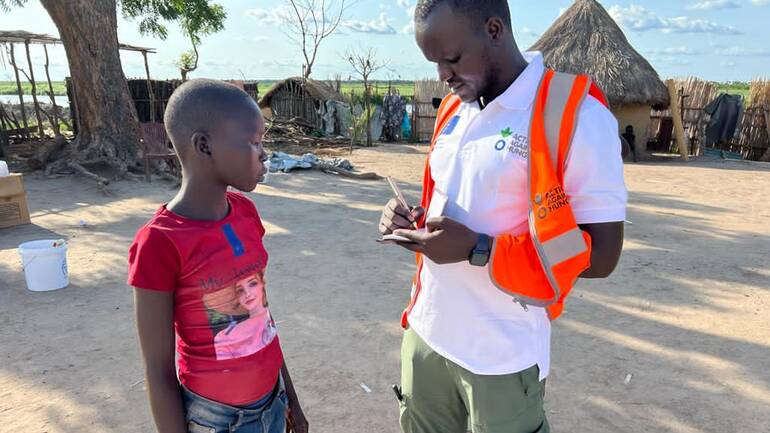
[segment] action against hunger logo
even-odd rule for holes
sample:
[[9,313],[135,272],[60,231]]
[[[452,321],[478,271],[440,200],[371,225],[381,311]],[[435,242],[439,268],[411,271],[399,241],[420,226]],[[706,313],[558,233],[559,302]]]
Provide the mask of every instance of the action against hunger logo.
[[535,204],[539,206],[538,209],[537,214],[540,219],[544,219],[549,214],[565,206],[569,205],[569,200],[563,188],[560,185],[553,188],[545,194],[545,203],[543,203],[542,195],[538,194],[535,198]]
[[502,139],[498,140],[495,145],[495,149],[498,151],[502,151],[507,148],[510,153],[524,159],[528,159],[528,149],[529,145],[528,141],[528,137],[521,134],[514,134],[509,126],[500,132]]

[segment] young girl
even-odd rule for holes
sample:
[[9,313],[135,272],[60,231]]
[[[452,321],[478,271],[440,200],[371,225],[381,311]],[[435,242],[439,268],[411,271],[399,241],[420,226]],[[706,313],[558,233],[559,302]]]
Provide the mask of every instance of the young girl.
[[[153,414],[159,433],[283,433],[287,431],[307,433],[308,425],[294,390],[268,306],[263,275],[269,260],[262,241],[265,231],[254,204],[242,194],[228,192],[229,187],[250,192],[264,176],[266,155],[261,145],[264,123],[259,109],[249,95],[234,86],[211,80],[192,80],[180,86],[170,98],[164,118],[166,128],[181,162],[183,178],[181,189],[137,234],[129,253],[129,284],[134,287],[138,330],[145,363],[148,391]],[[175,366],[175,346],[179,361]]]

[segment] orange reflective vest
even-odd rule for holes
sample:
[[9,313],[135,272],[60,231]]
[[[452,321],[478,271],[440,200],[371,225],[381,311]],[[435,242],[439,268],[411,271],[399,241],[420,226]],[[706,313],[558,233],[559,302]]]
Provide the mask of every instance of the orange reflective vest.
[[[567,74],[546,70],[540,84],[533,106],[529,135],[529,232],[522,235],[503,234],[495,238],[488,266],[491,280],[498,289],[510,295],[525,307],[529,305],[546,308],[550,319],[554,320],[562,313],[564,301],[580,274],[590,267],[591,241],[590,235],[579,229],[564,189],[564,165],[568,155],[583,100],[590,94],[606,106],[608,105],[602,92],[587,76]],[[422,208],[429,209],[434,187],[430,166],[430,155],[441,132],[460,107],[460,98],[449,94],[439,107],[432,141],[424,172]],[[408,327],[408,316],[415,304],[421,290],[420,276],[423,264],[422,256],[417,254],[417,270],[411,300],[402,317],[402,327]],[[425,219],[419,222],[419,227],[424,227]]]

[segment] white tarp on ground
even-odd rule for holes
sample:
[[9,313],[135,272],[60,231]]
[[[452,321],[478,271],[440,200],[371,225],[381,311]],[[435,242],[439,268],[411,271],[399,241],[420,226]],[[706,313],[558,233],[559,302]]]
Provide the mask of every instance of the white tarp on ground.
[[311,153],[306,154],[301,157],[297,157],[281,152],[274,152],[270,158],[270,172],[276,172],[280,171],[287,173],[295,169],[310,169],[315,168],[320,165],[327,165],[350,171],[355,167],[347,160],[342,158],[336,158],[328,160],[319,158],[315,155]]

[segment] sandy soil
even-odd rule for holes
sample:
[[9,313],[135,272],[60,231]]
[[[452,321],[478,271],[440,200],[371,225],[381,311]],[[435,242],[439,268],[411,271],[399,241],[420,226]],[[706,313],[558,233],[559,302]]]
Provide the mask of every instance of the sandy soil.
[[[553,366],[547,393],[547,411],[555,432],[766,432],[770,423],[770,270],[767,263],[770,256],[770,167],[732,162],[650,163],[626,166],[631,197],[626,245],[620,268],[608,281],[581,282],[554,330]],[[0,230],[0,432],[152,432],[133,322],[131,290],[124,285],[126,251],[135,231],[172,192],[167,184],[122,182],[113,186],[114,195],[106,198],[88,181],[70,178],[48,180],[33,174],[25,179],[35,225]],[[398,433],[396,403],[389,387],[399,377],[399,314],[405,303],[413,265],[408,253],[374,243],[379,208],[391,196],[385,182],[359,182],[314,172],[271,176],[270,183],[251,195],[267,223],[271,265],[269,272],[271,306],[279,323],[284,348],[313,430],[324,433],[359,432]],[[26,290],[15,247],[22,241],[41,238],[68,238],[71,287],[57,292],[35,294]],[[369,150],[357,150],[352,159],[362,170],[394,175],[407,182],[406,190],[416,202],[425,147],[387,146]]]

